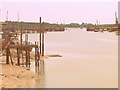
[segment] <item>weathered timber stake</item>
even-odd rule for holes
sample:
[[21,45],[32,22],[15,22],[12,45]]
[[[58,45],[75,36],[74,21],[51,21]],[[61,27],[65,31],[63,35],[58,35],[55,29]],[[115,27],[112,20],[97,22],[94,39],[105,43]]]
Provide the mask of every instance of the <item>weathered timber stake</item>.
[[20,45],[22,45],[22,33],[23,35],[22,30],[22,26],[21,24],[20,33]]
[[28,50],[28,55],[29,59],[28,57],[29,63],[29,68],[30,66],[30,50]]
[[[38,46],[37,48],[37,54],[38,60],[37,58],[38,67],[39,65],[40,57],[39,48]],[[38,41],[37,44],[38,45]]]
[[[35,68],[37,66],[36,61],[37,61],[36,54],[36,47],[35,48]],[[35,40],[35,45],[36,45],[36,41]]]
[[41,34],[42,30],[41,25],[41,16],[40,19],[40,26],[39,37],[39,42],[40,46],[39,44],[40,50],[39,51],[41,55],[41,45],[42,47],[41,40]]
[[[17,64],[19,67],[20,63],[20,57],[19,48],[17,46]],[[17,45],[19,45],[18,42]]]
[[[26,68],[28,65],[28,59],[27,54],[28,56],[28,51],[29,50],[25,49],[26,53]],[[26,41],[26,45],[27,47],[27,43]]]
[[[22,66],[23,66],[24,60],[23,60],[23,50],[22,50],[22,42],[23,42],[23,38],[22,37],[23,36],[22,24],[20,29],[20,45],[21,45],[21,51],[20,51],[21,52],[21,56],[22,56]],[[18,27],[20,27],[18,26]],[[19,25],[19,24],[18,24]]]
[[9,48],[7,46],[6,51],[6,64],[9,64]]
[[44,56],[44,32],[45,30],[44,25],[44,21],[42,24],[42,56]]

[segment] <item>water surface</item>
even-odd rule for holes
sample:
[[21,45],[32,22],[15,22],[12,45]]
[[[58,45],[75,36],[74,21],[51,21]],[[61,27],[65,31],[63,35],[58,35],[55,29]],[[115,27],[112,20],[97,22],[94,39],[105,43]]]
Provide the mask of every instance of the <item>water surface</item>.
[[[42,63],[41,69],[42,71],[35,81],[33,81],[32,87],[41,88],[39,87],[48,88],[117,88],[118,86],[118,36],[113,33],[106,32],[102,33],[94,32],[88,32],[84,29],[80,30],[74,30],[62,32],[49,32],[45,34],[45,54],[48,55],[56,55],[58,54],[63,56],[61,57],[49,57],[48,59],[44,60],[44,66]],[[39,39],[39,34],[31,34],[29,35],[30,39],[29,41],[33,42],[33,43]]]

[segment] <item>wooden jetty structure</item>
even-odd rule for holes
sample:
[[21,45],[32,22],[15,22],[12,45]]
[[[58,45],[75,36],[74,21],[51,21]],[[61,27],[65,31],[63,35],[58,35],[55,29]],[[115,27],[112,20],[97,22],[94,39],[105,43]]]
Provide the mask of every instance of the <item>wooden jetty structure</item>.
[[[31,58],[30,54],[33,48],[35,48],[35,54],[34,52],[35,58],[35,64],[36,68],[41,62],[40,56],[44,56],[44,34],[48,28],[46,29],[45,23],[43,22],[41,22],[41,16],[40,18],[40,23],[29,25],[27,27],[26,23],[21,23],[17,22],[17,24],[14,24],[10,22],[5,22],[0,24],[2,24],[2,41],[1,39],[2,45],[2,52],[5,51],[6,55],[6,64],[18,65],[18,66],[22,65],[23,66],[30,67],[31,63],[30,56]],[[28,35],[26,33],[30,32],[31,31],[38,32],[39,34],[39,44],[38,46],[38,42],[35,41],[34,45],[33,43],[32,45],[29,41],[28,43]],[[12,58],[11,51],[13,48],[16,52],[16,56],[17,54],[16,59],[17,59],[16,61],[18,62],[15,62],[14,58]],[[23,34],[25,34],[25,39],[25,43],[23,43]],[[18,40],[14,42],[13,39],[17,39]],[[20,39],[19,41],[18,37],[19,35]],[[62,28],[56,27],[60,29]],[[62,29],[63,30],[64,30],[63,26]],[[54,28],[56,28],[55,26]],[[23,59],[24,58],[26,59]]]
[[92,31],[97,32],[101,31],[99,32],[107,31],[112,32],[116,32],[116,35],[118,33],[119,35],[120,27],[120,23],[118,23],[118,20],[116,12],[115,13],[115,24],[98,24],[98,22],[97,20],[97,25],[93,25],[89,27],[87,27],[87,31]]
[[[6,22],[2,22],[2,30],[3,32],[7,30],[8,30],[7,25],[9,25],[9,30],[12,31],[16,31],[20,32],[21,28],[22,30],[22,32],[25,33],[39,33],[40,31],[40,27],[39,29],[40,25],[39,23],[31,22],[19,22],[19,26],[18,23],[18,21],[4,21]],[[53,24],[45,23],[44,21],[45,31],[45,32],[58,31],[64,31],[64,27],[61,25]]]
[[94,25],[90,27],[87,28],[87,31],[96,31],[94,32],[101,31],[110,31],[108,32],[118,31],[118,24],[112,24],[108,25]]
[[[18,65],[18,66],[22,65],[23,66],[30,67],[30,53],[32,50],[32,48],[35,48],[35,63],[39,63],[34,66],[38,66],[40,62],[40,54],[38,50],[40,48],[38,44],[37,45],[35,41],[35,44],[30,44],[26,39],[25,44],[23,44],[22,39],[22,33],[20,33],[20,40],[15,42],[11,41],[14,40],[11,38],[18,38],[19,35],[17,34],[16,36],[16,33],[4,32],[3,34],[2,47],[2,51],[5,51],[6,53],[6,64]],[[16,58],[12,58],[12,54],[11,56],[12,51],[10,50],[14,50],[12,49],[16,50],[16,53],[17,57],[16,55],[17,60],[17,64],[15,60],[12,60]],[[23,53],[24,51],[24,56],[25,60],[23,60]],[[22,57],[19,56],[22,55]]]
[[93,26],[87,28],[87,31],[95,31],[93,32],[103,31],[116,32],[118,32],[120,24],[118,22],[118,18],[116,12],[115,13],[115,24],[105,24],[101,25],[99,24],[98,26],[98,19],[97,21],[97,25],[93,25]]

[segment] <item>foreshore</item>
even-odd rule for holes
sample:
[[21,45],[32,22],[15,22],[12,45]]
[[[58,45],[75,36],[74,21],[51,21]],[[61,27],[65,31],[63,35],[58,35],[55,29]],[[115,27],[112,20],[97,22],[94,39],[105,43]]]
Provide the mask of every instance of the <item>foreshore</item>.
[[[30,67],[24,67],[26,66],[22,67],[24,66],[9,65],[5,63],[6,59],[6,58],[4,54],[0,57],[2,58],[1,61],[0,67],[3,69],[1,69],[0,78],[2,79],[1,83],[1,87],[4,88],[30,88],[32,82],[33,82],[37,75],[35,72],[30,71]],[[31,55],[31,62],[34,62],[34,53],[32,50]],[[16,60],[15,56],[16,58],[15,52],[13,49],[12,52],[13,60]],[[45,56],[40,58],[42,59],[42,60],[48,57]]]
[[29,87],[31,83],[34,79],[36,76],[37,75],[33,72],[28,69],[30,68],[19,66],[9,65],[5,64],[0,64],[0,67],[2,65],[2,74],[0,75],[2,78],[2,88],[29,88]]

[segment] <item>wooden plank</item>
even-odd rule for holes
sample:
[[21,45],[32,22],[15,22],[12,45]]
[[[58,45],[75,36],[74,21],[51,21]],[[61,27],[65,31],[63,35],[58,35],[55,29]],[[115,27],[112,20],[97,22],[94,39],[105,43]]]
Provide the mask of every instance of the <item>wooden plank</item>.
[[[17,48],[22,49],[20,48],[25,49],[30,49],[36,47],[38,47],[38,45],[10,45],[9,48]],[[4,47],[4,46],[3,45],[3,47]]]

